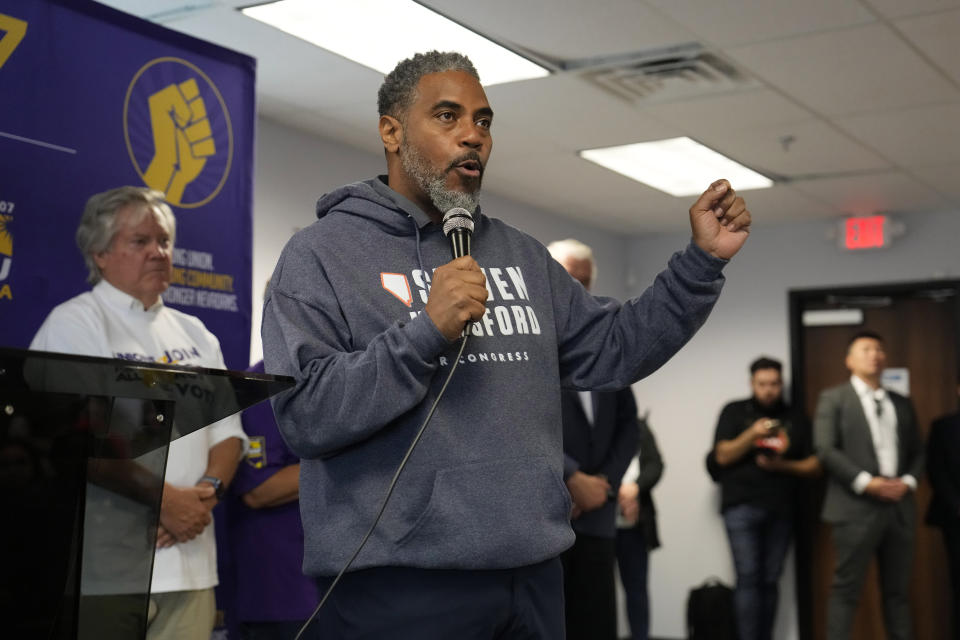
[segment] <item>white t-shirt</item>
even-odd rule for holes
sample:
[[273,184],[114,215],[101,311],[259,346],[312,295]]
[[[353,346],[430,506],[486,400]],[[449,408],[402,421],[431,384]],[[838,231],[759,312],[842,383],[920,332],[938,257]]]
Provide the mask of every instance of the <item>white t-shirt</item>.
[[[48,316],[32,341],[29,349],[169,364],[180,364],[225,369],[218,339],[206,329],[199,319],[167,307],[160,301],[148,310],[136,299],[120,291],[105,281],[101,281],[94,288],[55,307]],[[156,551],[151,588],[154,593],[211,588],[218,583],[214,531],[212,524],[193,540]],[[176,486],[194,486],[207,468],[209,448],[231,437],[241,438],[245,455],[249,442],[242,429],[238,413],[171,442],[168,454],[165,481]],[[113,531],[104,531],[94,525],[88,508],[86,536],[103,537],[102,544],[118,539],[116,505],[126,499],[91,485],[88,501],[106,500],[110,502]],[[117,581],[111,576],[108,588],[106,578],[115,568],[103,567],[103,576],[97,576],[97,567],[85,567],[82,589],[85,594],[117,593]],[[128,523],[131,529],[140,525],[142,513],[136,513],[142,506],[126,500],[131,511]]]

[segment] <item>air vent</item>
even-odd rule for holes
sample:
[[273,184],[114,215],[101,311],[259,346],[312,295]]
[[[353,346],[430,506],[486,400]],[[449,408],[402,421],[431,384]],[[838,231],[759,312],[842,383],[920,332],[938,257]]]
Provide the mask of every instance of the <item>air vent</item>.
[[667,48],[606,57],[569,61],[561,65],[563,69],[579,74],[584,79],[606,91],[631,102],[670,102],[698,96],[737,91],[761,85],[730,63],[697,43],[688,43]]

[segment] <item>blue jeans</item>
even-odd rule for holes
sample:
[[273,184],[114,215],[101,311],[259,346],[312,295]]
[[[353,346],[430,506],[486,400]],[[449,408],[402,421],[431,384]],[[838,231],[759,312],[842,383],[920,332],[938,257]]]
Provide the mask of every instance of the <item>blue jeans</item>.
[[790,517],[748,504],[741,504],[724,510],[723,517],[733,557],[737,579],[734,596],[739,640],[771,640],[778,598],[778,582],[792,535],[793,523]]

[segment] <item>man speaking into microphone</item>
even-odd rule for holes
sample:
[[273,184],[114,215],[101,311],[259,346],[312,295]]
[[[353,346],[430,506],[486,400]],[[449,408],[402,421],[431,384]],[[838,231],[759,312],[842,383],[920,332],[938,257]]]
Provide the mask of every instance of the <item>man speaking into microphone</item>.
[[[374,520],[395,471],[438,397],[452,367],[457,367],[373,532],[319,614],[319,626],[329,638],[563,638],[563,575],[558,555],[575,540],[568,520],[571,506],[564,479],[559,389],[619,390],[654,371],[684,345],[705,320],[723,285],[721,270],[747,239],[751,216],[725,179],[711,184],[689,210],[693,237],[642,296],[624,303],[589,295],[536,240],[479,210],[481,180],[491,152],[493,113],[472,63],[460,54],[431,52],[403,61],[385,79],[378,95],[379,131],[387,161],[387,175],[341,187],[319,199],[316,222],[291,238],[278,263],[265,300],[263,330],[266,371],[295,377],[297,386],[273,399],[279,426],[291,449],[302,457],[300,498],[305,534],[304,571],[328,585],[348,561]],[[450,260],[451,243],[441,229],[445,212],[462,208],[472,216],[472,254]]]

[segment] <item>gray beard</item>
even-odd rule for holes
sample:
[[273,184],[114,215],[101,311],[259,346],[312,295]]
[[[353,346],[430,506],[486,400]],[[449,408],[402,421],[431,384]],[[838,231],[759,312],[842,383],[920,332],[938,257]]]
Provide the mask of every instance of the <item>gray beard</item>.
[[434,172],[426,160],[415,147],[404,142],[400,147],[400,158],[403,169],[427,195],[433,205],[439,212],[444,213],[456,207],[462,208],[474,214],[479,204],[480,196],[480,184],[478,179],[476,189],[471,192],[463,192],[446,188],[446,171]]

